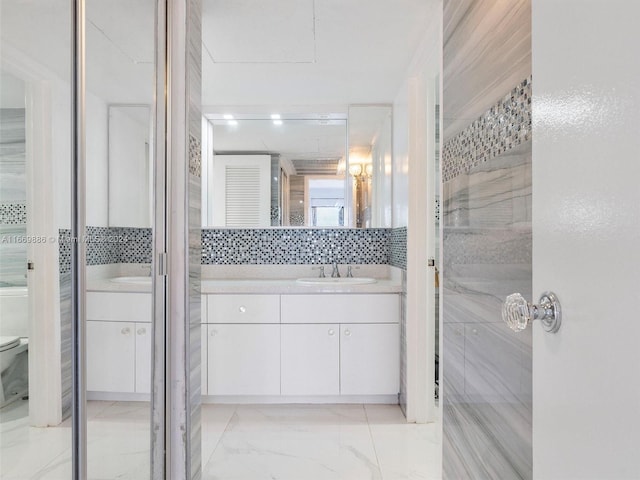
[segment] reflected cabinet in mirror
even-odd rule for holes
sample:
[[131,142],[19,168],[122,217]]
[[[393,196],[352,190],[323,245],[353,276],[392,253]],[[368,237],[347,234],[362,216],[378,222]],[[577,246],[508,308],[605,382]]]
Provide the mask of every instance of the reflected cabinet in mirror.
[[391,227],[391,106],[352,106],[347,113],[292,115],[280,114],[258,115],[223,113],[207,114],[203,121],[203,227],[261,228],[298,226],[331,228],[340,227]]

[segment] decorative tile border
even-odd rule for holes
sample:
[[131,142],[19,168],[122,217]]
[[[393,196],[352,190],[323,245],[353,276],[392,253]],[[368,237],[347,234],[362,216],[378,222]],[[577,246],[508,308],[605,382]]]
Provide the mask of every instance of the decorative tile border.
[[200,178],[201,176],[202,166],[201,143],[195,136],[190,134],[189,137],[189,173],[196,176]]
[[443,182],[450,180],[468,171],[479,164],[508,151],[530,139],[532,122],[531,105],[532,77],[528,77],[483,115],[472,123],[464,130],[445,143],[442,158],[442,172]]
[[391,228],[390,235],[390,253],[389,264],[396,267],[406,270],[407,266],[407,227]]
[[0,204],[0,225],[13,225],[26,224],[27,218],[26,204],[22,203],[7,203],[3,204]]
[[390,229],[207,229],[202,232],[202,263],[210,265],[257,264],[325,264],[335,262],[345,264],[387,264],[389,260]]

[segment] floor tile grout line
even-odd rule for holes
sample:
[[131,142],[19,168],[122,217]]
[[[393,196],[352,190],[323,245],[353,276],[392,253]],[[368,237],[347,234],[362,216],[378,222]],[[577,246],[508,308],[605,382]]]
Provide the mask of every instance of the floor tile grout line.
[[374,439],[369,418],[365,404],[362,404],[362,406],[365,416],[367,423],[367,425],[371,440],[376,460],[376,464],[377,464],[380,475],[381,480],[384,480],[382,469],[377,451],[375,439]]
[[[220,444],[229,427],[229,425],[233,417],[236,413],[238,408],[238,404],[233,404],[233,412],[229,416],[224,428],[210,454],[208,457],[206,462],[203,462],[202,469],[203,474],[206,467],[211,460],[216,451]],[[201,426],[201,432],[203,427]]]

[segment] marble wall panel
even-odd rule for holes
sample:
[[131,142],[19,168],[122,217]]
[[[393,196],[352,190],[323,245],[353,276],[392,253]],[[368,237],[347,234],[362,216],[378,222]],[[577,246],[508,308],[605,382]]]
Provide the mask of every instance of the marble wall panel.
[[531,330],[516,334],[509,330],[501,320],[501,306],[507,294],[517,291],[531,299],[531,151],[529,142],[519,148],[481,164],[445,183],[443,187],[444,256],[443,273],[444,316],[443,355],[443,419],[444,423],[443,474],[446,479],[473,478],[532,478],[531,418]]
[[188,386],[187,410],[188,419],[188,437],[187,448],[190,461],[189,475],[192,480],[202,479],[202,465],[201,384],[201,274],[202,252],[201,205],[201,182],[202,145],[201,132],[202,104],[201,98],[202,82],[202,7],[201,0],[189,0],[188,5],[187,51],[189,116],[188,135],[189,140],[188,219],[189,236],[188,247],[188,262],[189,280],[188,319],[186,335],[188,356],[186,360],[188,375],[185,380]]
[[462,130],[486,111],[516,85],[531,74],[531,0],[445,0],[443,23],[443,99],[444,137],[446,141]]
[[0,112],[0,286],[26,286],[27,245],[24,239],[26,232],[26,174],[25,151],[26,144],[25,129],[25,110],[2,108]]

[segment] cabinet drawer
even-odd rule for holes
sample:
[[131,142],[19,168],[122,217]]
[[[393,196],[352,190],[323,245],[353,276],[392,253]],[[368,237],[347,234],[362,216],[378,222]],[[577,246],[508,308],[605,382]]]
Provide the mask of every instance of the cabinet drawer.
[[87,292],[86,302],[87,314],[87,320],[94,320],[123,321],[132,322],[152,322],[152,297],[150,293],[106,292]]
[[208,295],[207,315],[208,323],[241,324],[253,324],[257,323],[272,324],[280,324],[280,295]]
[[281,295],[282,323],[301,323],[310,324],[333,323],[398,323],[400,312],[399,294],[320,294],[318,295]]

